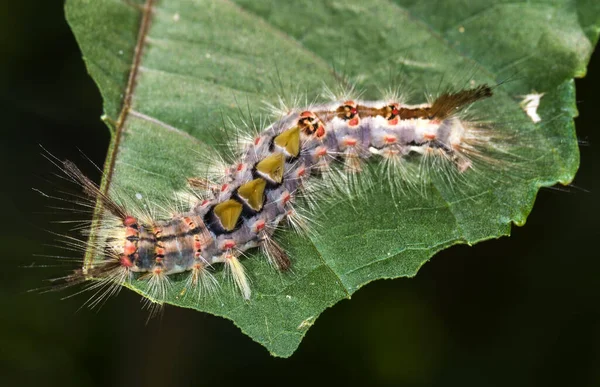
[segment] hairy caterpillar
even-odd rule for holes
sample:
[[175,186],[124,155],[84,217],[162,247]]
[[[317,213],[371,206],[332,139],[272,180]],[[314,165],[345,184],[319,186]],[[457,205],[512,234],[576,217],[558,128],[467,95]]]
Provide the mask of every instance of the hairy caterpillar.
[[[66,161],[61,166],[67,176],[82,187],[86,194],[98,200],[103,209],[102,224],[95,227],[86,247],[96,256],[74,274],[67,277],[68,284],[93,280],[88,286],[97,291],[93,306],[137,277],[148,281],[148,296],[151,301],[164,302],[171,287],[170,276],[185,273],[186,277],[181,296],[193,295],[195,302],[202,302],[202,295],[214,293],[220,284],[213,274],[214,268],[223,264],[244,299],[251,298],[251,287],[240,257],[249,249],[260,248],[274,268],[285,272],[293,261],[272,235],[284,219],[303,234],[311,228],[294,204],[296,197],[303,196],[309,207],[318,206],[321,198],[336,190],[350,191],[356,179],[361,177],[366,159],[377,159],[379,176],[365,178],[385,180],[394,188],[400,183],[406,183],[409,189],[415,189],[431,173],[442,173],[452,186],[465,183],[456,178],[466,173],[477,173],[478,166],[498,163],[488,153],[493,150],[501,152],[504,145],[494,142],[494,132],[487,123],[468,120],[468,107],[493,95],[493,87],[482,85],[471,89],[443,93],[429,103],[410,105],[391,99],[376,101],[348,99],[278,112],[279,119],[260,132],[245,139],[237,152],[237,161],[219,162],[211,167],[213,174],[188,180],[190,189],[185,198],[192,204],[187,211],[172,211],[172,217],[159,218],[140,208],[130,207],[109,196],[82,174],[73,163]],[[417,165],[416,173],[407,168]]]

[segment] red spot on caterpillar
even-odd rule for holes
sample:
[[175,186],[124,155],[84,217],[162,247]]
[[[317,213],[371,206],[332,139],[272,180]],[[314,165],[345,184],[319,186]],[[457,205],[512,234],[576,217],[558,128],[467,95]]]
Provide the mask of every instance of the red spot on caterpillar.
[[130,258],[126,255],[122,255],[119,260],[120,264],[125,267],[130,268],[133,266],[133,263]]
[[317,148],[316,148],[315,152],[316,156],[321,157],[326,156],[328,151],[327,148],[325,146],[321,146]]
[[131,227],[127,227],[125,232],[125,236],[126,238],[131,237],[137,237],[139,234],[137,230]]
[[205,206],[210,203],[210,200],[206,199],[201,202],[201,206]]
[[123,254],[128,256],[133,254],[136,252],[137,248],[136,244],[126,239],[125,242],[124,246],[124,250]]
[[397,139],[396,136],[390,135],[385,135],[384,138],[384,142],[387,144],[391,144],[396,143]]
[[163,255],[164,257],[165,253],[165,249],[161,247],[156,247],[155,250],[156,255]]
[[200,263],[195,263],[193,266],[194,269],[197,270],[201,270],[203,267],[204,266]]
[[155,260],[156,263],[161,263],[163,262],[163,258],[161,257],[156,257]]
[[161,267],[155,267],[153,271],[154,274],[156,275],[160,275],[162,272],[163,271]]
[[223,249],[230,249],[236,246],[236,242],[233,240],[225,240],[223,243]]
[[229,185],[227,184],[223,184],[221,188],[221,192],[222,192],[226,191],[229,187]]
[[304,176],[306,171],[304,167],[300,167],[297,171],[297,176],[299,177]]
[[290,193],[286,191],[284,193],[283,191],[282,197],[281,199],[283,204],[285,204],[290,201],[291,197]]
[[199,251],[197,250],[201,250],[202,246],[200,239],[198,235],[195,235],[194,238],[195,239],[193,244],[194,250]]
[[202,258],[201,253],[202,252],[196,251],[194,254],[194,256],[196,259],[200,259]]
[[432,140],[436,139],[436,134],[424,134],[423,137],[427,140]]
[[344,140],[344,144],[347,146],[355,146],[357,143],[357,139],[356,139],[352,137],[346,137]]
[[323,125],[319,125],[318,129],[316,131],[316,137],[319,138],[323,137],[325,134],[325,127],[324,129]]
[[261,137],[257,137],[254,142],[255,145],[258,145],[260,143]]
[[304,111],[300,113],[300,117],[303,118],[314,117],[314,114],[312,112],[308,111]]
[[265,221],[261,219],[261,220],[256,221],[253,226],[254,231],[257,232],[258,232],[264,229],[266,224],[265,225]]
[[127,216],[123,221],[123,225],[127,227],[130,227],[136,225],[138,221],[137,220],[136,218],[131,216]]
[[349,100],[350,101],[346,101],[343,103],[344,107],[343,107],[345,111],[350,113],[350,116],[346,115],[346,117],[350,118],[354,116],[359,113],[358,112],[357,105],[355,101]]
[[237,169],[238,172],[242,171],[244,167],[244,165],[245,164],[242,163],[238,164]]
[[397,117],[394,118],[388,121],[388,124],[392,126],[397,125],[399,121],[399,118]]
[[[360,122],[358,117],[356,117],[348,121],[348,126],[353,127],[357,126],[359,123]],[[356,110],[355,108],[354,110]]]

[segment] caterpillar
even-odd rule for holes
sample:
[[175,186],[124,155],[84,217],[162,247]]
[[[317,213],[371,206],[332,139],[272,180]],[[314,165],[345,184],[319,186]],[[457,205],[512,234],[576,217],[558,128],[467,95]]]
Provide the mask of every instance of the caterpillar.
[[[96,224],[83,249],[92,251],[94,258],[66,279],[69,285],[90,281],[87,287],[97,291],[91,305],[99,303],[135,278],[148,280],[148,300],[161,303],[168,297],[172,275],[186,274],[182,295],[194,294],[196,302],[202,302],[202,296],[216,292],[220,284],[212,272],[222,264],[243,298],[250,299],[252,294],[250,282],[241,259],[247,250],[258,248],[277,271],[286,272],[294,263],[275,238],[274,233],[284,220],[301,233],[309,233],[311,227],[295,203],[299,197],[311,208],[319,205],[319,199],[340,188],[345,191],[367,172],[364,168],[373,159],[381,165],[375,178],[386,180],[394,188],[398,180],[411,184],[439,170],[454,184],[461,184],[451,178],[476,172],[478,164],[492,164],[498,161],[487,155],[492,148],[499,150],[500,144],[494,144],[493,131],[486,122],[469,119],[469,107],[493,96],[493,86],[484,85],[455,92],[444,92],[430,102],[415,105],[402,103],[396,98],[374,101],[347,99],[279,111],[277,120],[263,130],[235,143],[242,143],[233,160],[217,162],[208,176],[188,178],[189,190],[185,195],[190,207],[184,211],[172,211],[173,216],[161,218],[139,208],[131,208],[105,193],[71,162],[53,159],[70,179],[80,185],[88,197],[97,200],[102,209],[101,224]],[[406,168],[416,162],[421,172],[412,175]]]

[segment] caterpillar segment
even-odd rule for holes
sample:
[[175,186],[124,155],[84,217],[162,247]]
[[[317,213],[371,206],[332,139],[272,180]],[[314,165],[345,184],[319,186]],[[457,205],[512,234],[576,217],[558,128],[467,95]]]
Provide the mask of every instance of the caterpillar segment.
[[334,164],[340,164],[347,175],[360,173],[364,161],[375,156],[383,157],[389,168],[410,154],[424,154],[433,151],[455,164],[457,171],[464,172],[470,166],[465,155],[459,154],[467,127],[460,118],[460,112],[473,103],[492,95],[491,87],[483,85],[473,89],[443,94],[430,104],[406,105],[393,101],[345,101],[314,106],[306,110],[292,111],[268,127],[243,150],[237,164],[227,169],[220,184],[200,178],[188,178],[192,190],[201,191],[202,200],[197,200],[189,211],[169,218],[145,221],[113,202],[70,163],[65,162],[65,170],[91,195],[101,200],[106,211],[121,222],[105,233],[105,257],[94,262],[95,269],[90,276],[113,281],[129,281],[134,273],[142,273],[141,278],[149,278],[153,300],[163,301],[172,274],[189,272],[185,293],[201,295],[215,290],[218,284],[212,273],[214,265],[223,264],[244,298],[251,298],[250,283],[239,257],[245,251],[259,246],[276,270],[286,271],[292,261],[273,237],[273,232],[284,218],[297,227],[302,219],[293,208],[294,198],[307,180],[331,170]]

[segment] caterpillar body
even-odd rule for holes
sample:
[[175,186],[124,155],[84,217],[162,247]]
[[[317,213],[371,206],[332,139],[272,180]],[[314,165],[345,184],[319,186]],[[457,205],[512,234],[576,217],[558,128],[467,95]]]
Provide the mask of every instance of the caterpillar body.
[[294,208],[295,199],[308,190],[309,203],[315,201],[334,185],[350,184],[353,176],[360,176],[365,160],[372,158],[382,158],[387,171],[402,174],[403,164],[410,158],[433,159],[446,169],[462,174],[473,168],[473,158],[486,159],[477,147],[487,141],[485,124],[463,119],[468,107],[480,100],[492,96],[492,86],[482,85],[471,89],[443,93],[429,104],[409,105],[394,100],[366,101],[355,99],[338,101],[287,111],[273,124],[245,141],[236,164],[219,166],[220,175],[187,179],[193,196],[189,210],[164,219],[155,219],[146,212],[129,208],[110,197],[91,181],[70,161],[63,162],[61,166],[70,179],[81,185],[88,195],[98,200],[103,209],[102,226],[96,228],[86,246],[102,257],[85,264],[82,269],[67,277],[69,284],[94,280],[88,286],[98,290],[96,302],[117,291],[137,275],[148,280],[150,300],[160,302],[167,297],[171,274],[189,272],[184,289],[188,293],[200,295],[212,292],[219,286],[211,268],[223,264],[245,300],[251,297],[250,283],[240,258],[249,249],[260,248],[276,270],[285,271],[291,266],[291,259],[272,236],[283,219],[302,232],[308,229],[303,215]]

